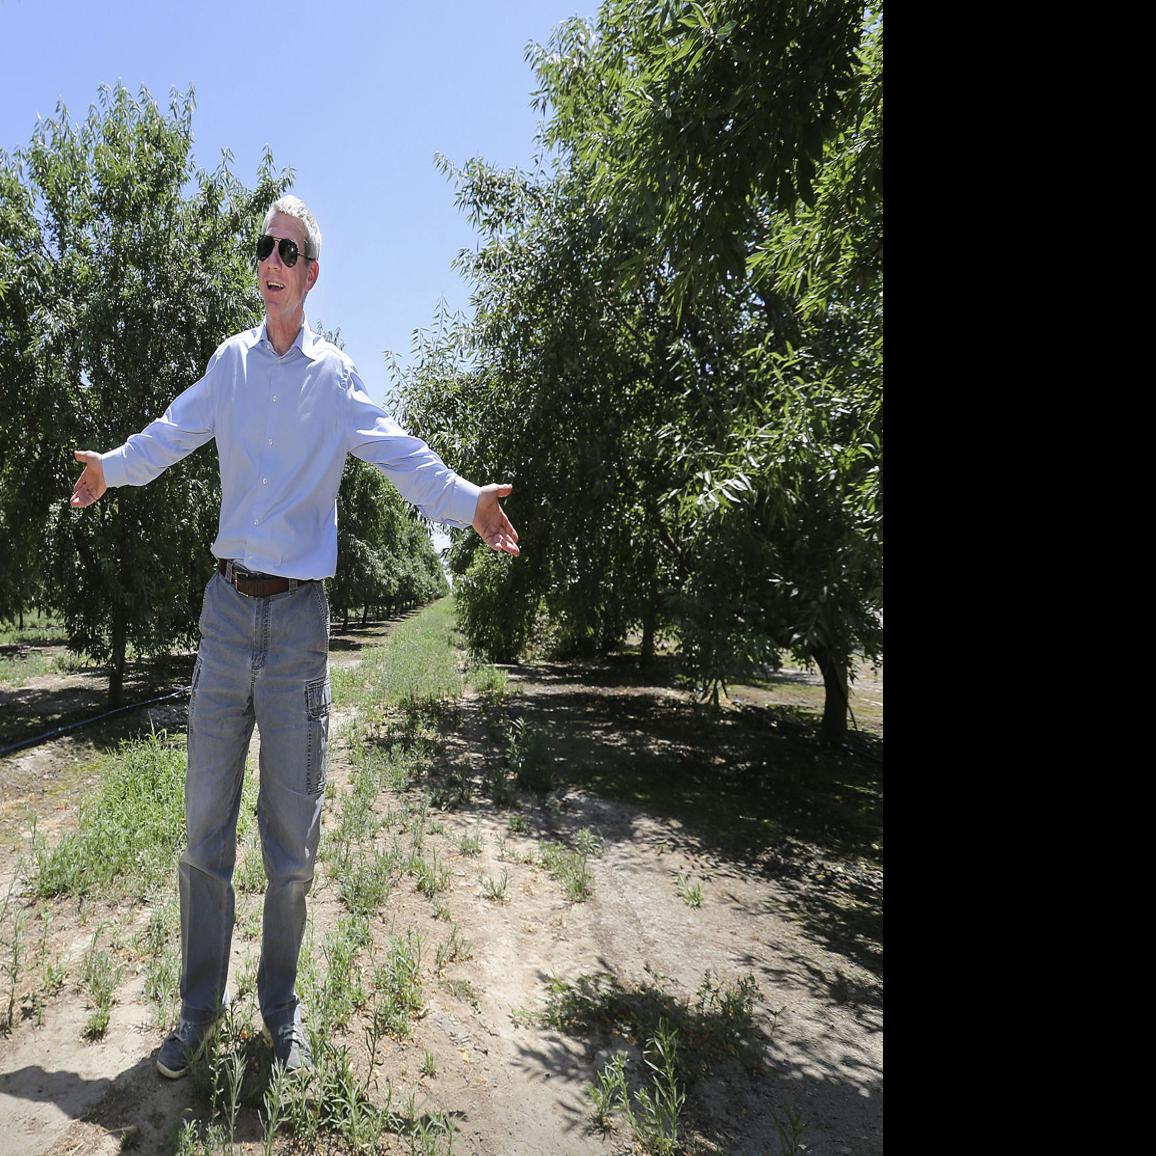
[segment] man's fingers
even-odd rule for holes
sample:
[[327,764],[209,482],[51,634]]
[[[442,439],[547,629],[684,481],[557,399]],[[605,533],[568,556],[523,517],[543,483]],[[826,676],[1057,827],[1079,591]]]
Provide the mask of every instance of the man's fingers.
[[98,500],[106,489],[100,455],[94,451],[74,450],[74,456],[78,461],[83,462],[85,467],[75,485],[69,504],[78,508],[84,508]]

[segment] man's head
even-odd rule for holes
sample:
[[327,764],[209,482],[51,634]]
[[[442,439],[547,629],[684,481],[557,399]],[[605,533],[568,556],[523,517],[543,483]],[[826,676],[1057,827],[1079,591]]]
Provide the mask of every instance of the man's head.
[[[296,196],[285,196],[275,201],[266,214],[263,234],[273,240],[264,242],[269,251],[263,258],[259,247],[258,274],[259,288],[269,318],[291,326],[299,324],[299,314],[303,311],[305,297],[317,281],[322,234],[313,215],[305,204]],[[283,241],[290,241],[293,245],[283,245]]]
[[322,235],[314,215],[301,199],[293,195],[287,195],[281,197],[272,204],[267,212],[264,222],[264,232],[268,233],[273,217],[278,213],[295,218],[301,222],[308,245],[307,255],[314,259],[319,259],[322,245]]

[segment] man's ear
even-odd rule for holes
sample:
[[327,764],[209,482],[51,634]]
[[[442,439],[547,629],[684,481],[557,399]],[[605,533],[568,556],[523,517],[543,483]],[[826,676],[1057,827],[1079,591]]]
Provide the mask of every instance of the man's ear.
[[319,275],[319,262],[317,259],[308,262],[306,292],[308,293],[315,285]]

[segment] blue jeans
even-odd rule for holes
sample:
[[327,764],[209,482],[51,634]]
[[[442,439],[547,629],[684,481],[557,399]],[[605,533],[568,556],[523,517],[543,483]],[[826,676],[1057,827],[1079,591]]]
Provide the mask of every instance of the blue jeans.
[[298,1004],[295,981],[306,916],[306,898],[313,880],[326,775],[330,688],[328,665],[329,606],[322,581],[308,582],[282,594],[251,599],[216,574],[206,589],[200,623],[201,641],[193,677],[188,726],[188,769],[185,794],[187,847],[179,866],[182,966],[180,990],[183,1018],[203,1023],[218,1015],[226,985],[235,912],[232,876],[236,854],[236,830],[247,750],[255,722],[260,732],[258,823],[267,878],[257,987],[262,1016],[271,1029],[293,1020]]

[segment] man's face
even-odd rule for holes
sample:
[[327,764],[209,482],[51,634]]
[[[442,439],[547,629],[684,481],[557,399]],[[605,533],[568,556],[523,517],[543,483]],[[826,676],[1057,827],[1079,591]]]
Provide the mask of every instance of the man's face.
[[259,289],[269,318],[290,322],[302,311],[306,295],[315,282],[318,274],[318,262],[305,259],[306,235],[303,223],[296,218],[282,213],[275,213],[265,233],[277,238],[289,238],[297,244],[299,256],[292,268],[285,265],[275,244],[268,258],[258,264]]

